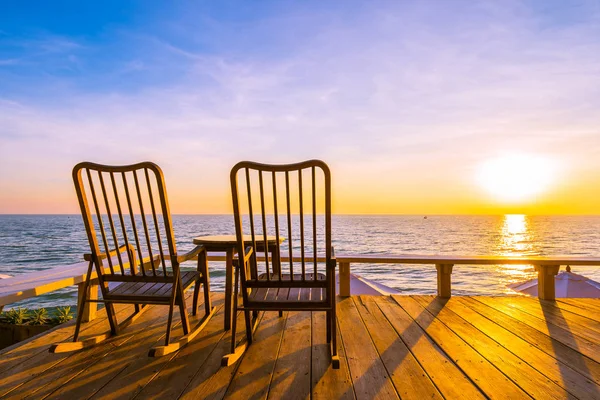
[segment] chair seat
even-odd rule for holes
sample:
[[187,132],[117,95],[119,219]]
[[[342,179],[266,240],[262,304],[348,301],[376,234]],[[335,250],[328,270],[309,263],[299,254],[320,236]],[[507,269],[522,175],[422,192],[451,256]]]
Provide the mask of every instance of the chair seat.
[[[143,298],[170,297],[172,291],[173,283],[135,282],[124,282],[115,287],[108,293],[110,297],[127,298]],[[193,284],[200,273],[196,271],[181,271],[181,280],[184,291]]]
[[[326,301],[326,290],[324,287],[282,288],[273,287],[271,288],[254,288],[249,295],[248,300],[254,303],[258,302],[262,303],[299,302],[313,302],[317,303]],[[305,273],[307,284],[314,279],[314,273]],[[291,274],[284,274],[280,277],[282,281],[291,281]],[[317,281],[323,282],[326,278],[325,274],[317,273]],[[279,274],[270,274],[271,281],[279,281]],[[302,281],[302,275],[300,274],[294,274],[294,281]],[[259,281],[266,281],[267,275],[262,273],[258,278]]]
[[[319,281],[326,281],[326,275],[322,273],[317,273],[316,280]],[[305,281],[310,281],[314,280],[314,273],[305,273]],[[271,273],[269,275],[270,280],[275,281],[279,280],[279,274]],[[291,280],[291,274],[281,274],[281,280],[286,281]],[[298,273],[299,274],[293,274],[293,281],[302,281],[302,274]],[[267,281],[267,275],[268,274],[264,273],[259,275],[258,280],[261,281]]]
[[253,289],[248,298],[250,303],[271,303],[275,304],[279,303],[306,302],[323,303],[326,299],[326,292],[324,288],[260,288],[256,289]]

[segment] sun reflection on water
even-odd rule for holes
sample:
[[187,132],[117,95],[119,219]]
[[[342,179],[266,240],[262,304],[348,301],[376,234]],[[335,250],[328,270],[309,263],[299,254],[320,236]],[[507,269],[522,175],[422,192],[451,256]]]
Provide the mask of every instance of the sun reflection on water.
[[[504,216],[503,224],[501,227],[497,247],[498,255],[506,257],[519,257],[535,255],[536,253],[533,244],[533,235],[526,215],[518,214],[509,214]],[[528,265],[502,265],[497,267],[505,275],[505,280],[500,283],[504,285],[532,278],[533,272],[532,266]],[[510,288],[506,292],[513,292]]]
[[503,256],[522,256],[527,255],[528,251],[531,251],[531,237],[526,216],[521,214],[504,215],[504,223],[501,232],[501,242],[499,247]]

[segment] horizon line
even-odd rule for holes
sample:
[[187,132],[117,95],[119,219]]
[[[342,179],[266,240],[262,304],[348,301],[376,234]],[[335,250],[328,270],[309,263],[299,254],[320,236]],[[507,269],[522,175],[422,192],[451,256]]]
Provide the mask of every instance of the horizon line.
[[[579,214],[575,213],[571,214],[566,213],[546,214],[511,213],[500,213],[490,214],[480,213],[466,214],[462,213],[452,214],[438,214],[416,213],[408,213],[404,214],[400,213],[332,213],[332,216],[416,216],[431,217],[462,216],[495,216],[518,215],[531,216],[548,217],[555,216],[600,217],[600,214]],[[81,213],[0,213],[0,216],[81,216]],[[172,216],[233,216],[233,213],[171,213]],[[304,214],[307,216],[312,215],[312,213]],[[317,213],[317,215],[325,215],[322,213]],[[280,216],[286,215],[284,212]],[[268,215],[273,215],[273,213],[269,213]],[[294,215],[299,215],[299,213],[295,213]]]

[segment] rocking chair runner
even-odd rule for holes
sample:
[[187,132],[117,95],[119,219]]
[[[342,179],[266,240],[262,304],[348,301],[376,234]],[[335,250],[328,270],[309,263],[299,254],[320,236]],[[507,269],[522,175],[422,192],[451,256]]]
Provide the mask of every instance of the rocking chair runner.
[[[238,254],[235,275],[234,316],[232,327],[231,353],[222,359],[222,365],[232,365],[252,342],[253,334],[258,322],[258,311],[285,311],[299,310],[310,311],[324,311],[327,315],[327,340],[331,346],[332,366],[339,369],[339,358],[337,354],[336,326],[335,273],[336,262],[331,244],[331,185],[329,168],[323,161],[313,160],[295,164],[283,165],[268,165],[244,161],[234,166],[230,175]],[[289,255],[289,261],[284,263],[265,252],[265,264],[258,264],[256,242],[260,240],[266,242],[267,235],[276,236],[277,254]],[[238,309],[244,312],[247,342],[236,347],[236,317]],[[287,250],[280,250],[280,237],[287,237]],[[251,245],[245,248],[243,234],[251,235]],[[242,305],[238,307],[238,281],[241,285]],[[318,262],[324,255],[325,263]]]
[[[74,166],[73,177],[91,252],[84,257],[89,263],[86,281],[79,307],[73,342],[56,344],[49,350],[56,353],[81,349],[105,340],[133,322],[150,304],[169,305],[169,310],[165,345],[150,349],[149,356],[161,356],[177,350],[190,341],[200,332],[215,313],[215,308],[211,307],[206,251],[202,245],[183,255],[177,254],[163,174],[158,166],[150,162],[126,166],[108,166],[85,162]],[[104,302],[110,326],[110,332],[78,341],[85,304],[93,301]],[[205,316],[194,328],[190,329],[184,291],[195,283],[193,302],[193,316],[197,313],[200,284],[204,287]],[[174,342],[170,342],[174,306],[179,307],[184,336]],[[113,303],[134,304],[134,313],[118,325]],[[87,296],[94,267],[102,295],[102,300],[92,300]],[[198,262],[196,271],[180,271],[180,264],[197,257]]]

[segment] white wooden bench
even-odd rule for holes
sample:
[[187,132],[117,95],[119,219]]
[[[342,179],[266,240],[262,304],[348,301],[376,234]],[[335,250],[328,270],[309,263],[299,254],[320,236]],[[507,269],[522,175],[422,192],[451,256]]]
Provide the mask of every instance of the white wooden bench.
[[373,255],[351,254],[336,254],[339,270],[340,296],[350,296],[350,263],[384,264],[422,264],[435,265],[437,272],[437,286],[438,296],[445,298],[451,298],[451,277],[453,266],[458,264],[467,265],[532,265],[538,273],[538,297],[542,299],[555,300],[555,282],[554,278],[558,273],[561,265],[577,265],[600,266],[600,257],[577,257],[565,256],[543,257],[523,257],[489,256],[439,255],[423,255],[411,254],[397,255],[381,254]]
[[[78,285],[78,305],[82,294],[83,284],[88,271],[89,261],[85,261],[79,263],[62,266],[53,267],[48,269],[22,274],[12,277],[0,280],[0,312],[5,305],[38,296],[70,286]],[[98,294],[97,277],[95,269],[93,268],[91,278],[92,285],[89,288],[91,299],[97,299]],[[96,304],[87,305],[84,314],[84,321],[89,321],[95,317],[96,309]],[[114,266],[119,262],[116,256],[112,260]],[[129,262],[124,262],[124,268],[128,268]],[[148,262],[150,257],[145,257],[143,261]],[[109,270],[108,264],[105,270]]]
[[87,272],[88,262],[81,262],[76,264],[55,267],[41,271],[37,271],[19,275],[9,278],[0,280],[0,311],[6,305],[57,290],[68,286],[77,285],[81,288]]

